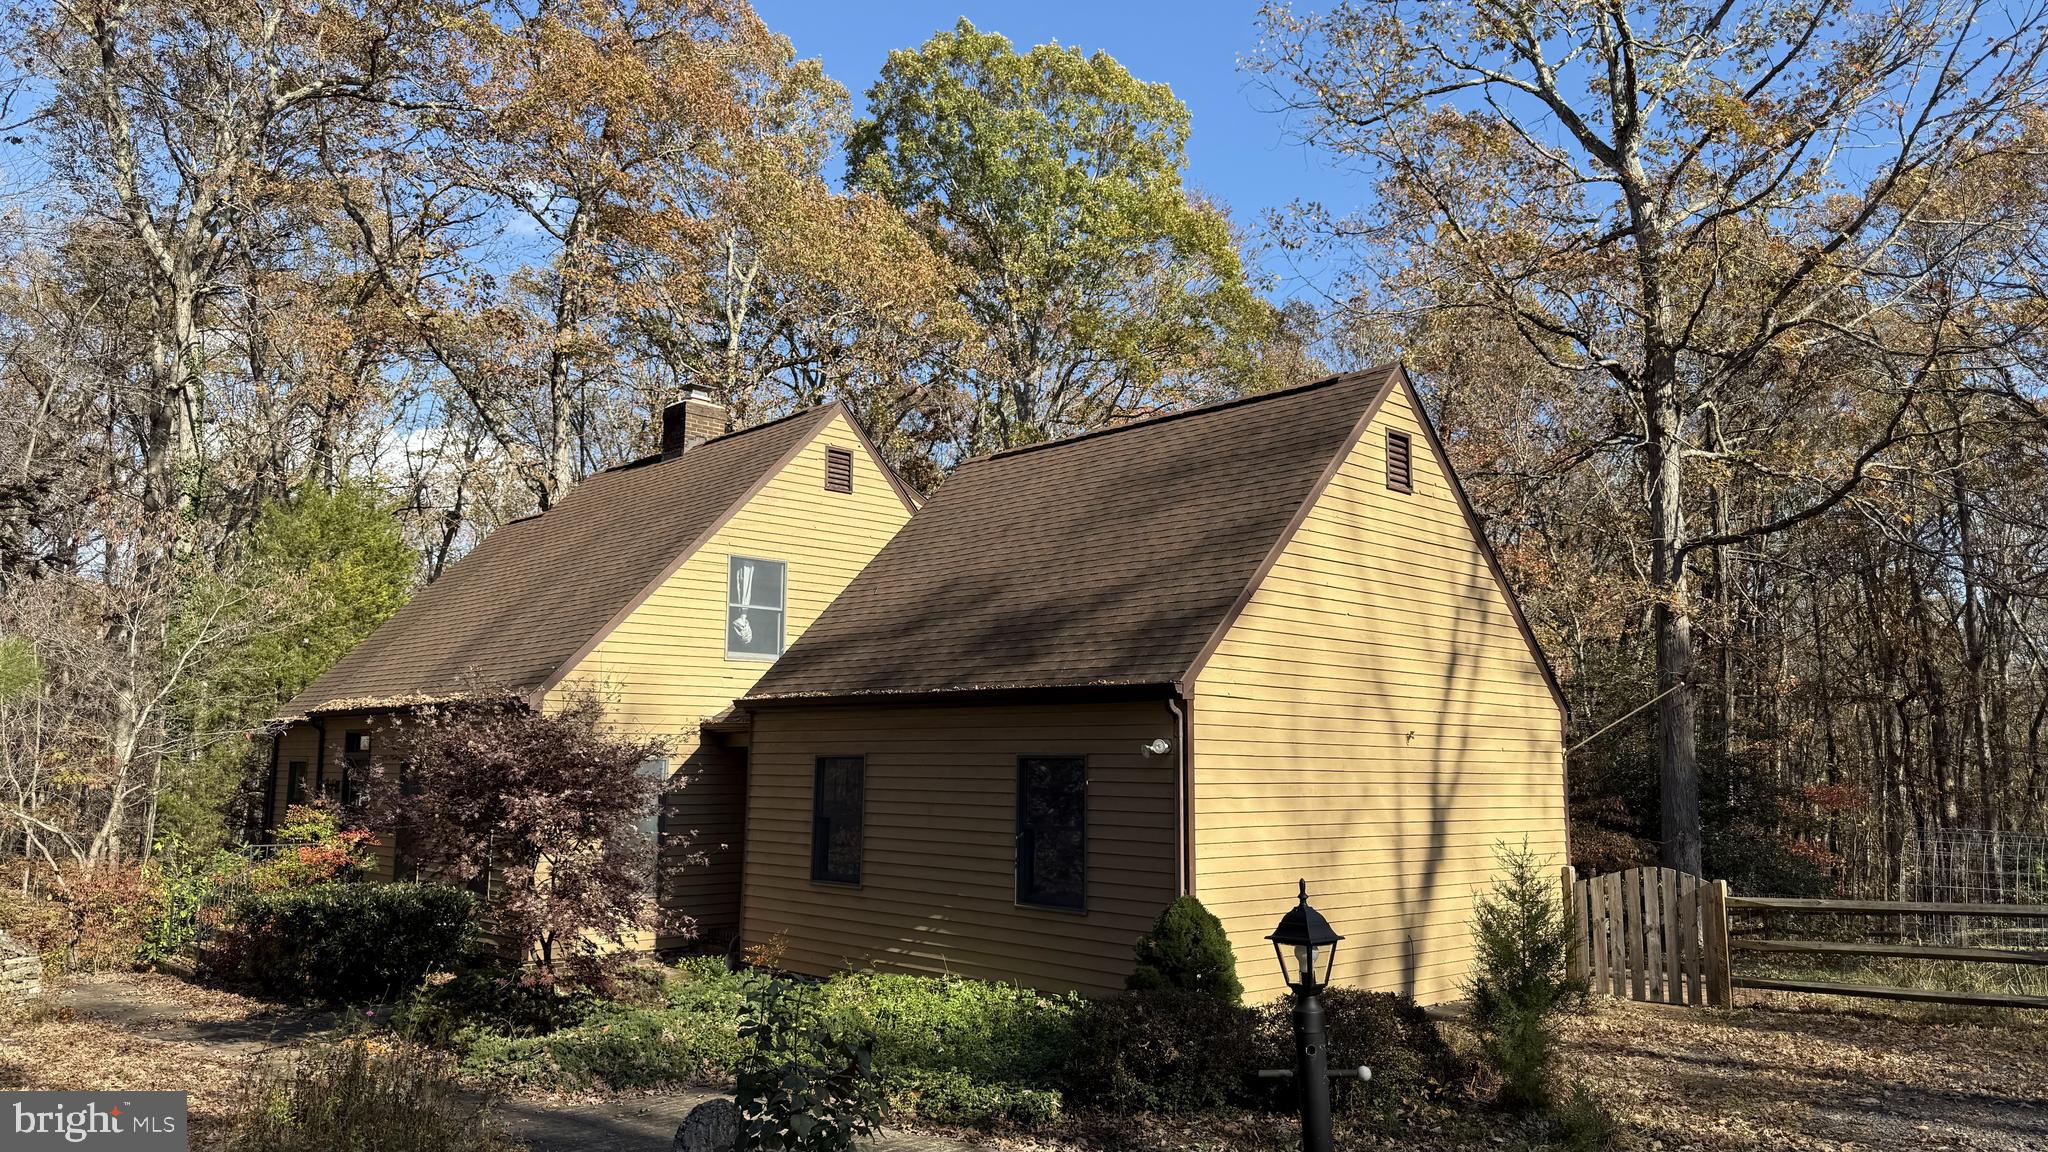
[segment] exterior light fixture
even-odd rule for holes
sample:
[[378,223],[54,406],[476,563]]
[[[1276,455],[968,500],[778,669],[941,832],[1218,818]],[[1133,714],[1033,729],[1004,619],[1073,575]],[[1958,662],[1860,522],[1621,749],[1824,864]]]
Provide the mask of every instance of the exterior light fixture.
[[1296,1042],[1296,1068],[1261,1071],[1260,1076],[1295,1079],[1299,1094],[1304,1152],[1333,1152],[1330,1079],[1335,1078],[1370,1080],[1370,1070],[1363,1066],[1333,1072],[1329,1070],[1325,1013],[1318,994],[1328,986],[1337,944],[1344,938],[1308,903],[1305,878],[1300,883],[1298,904],[1287,912],[1268,939],[1273,942],[1283,978],[1296,1000],[1292,1015]]
[[1344,938],[1334,931],[1326,919],[1308,903],[1304,878],[1300,883],[1299,903],[1284,916],[1275,931],[1267,937],[1272,942],[1287,986],[1299,996],[1313,996],[1327,987],[1337,943]]

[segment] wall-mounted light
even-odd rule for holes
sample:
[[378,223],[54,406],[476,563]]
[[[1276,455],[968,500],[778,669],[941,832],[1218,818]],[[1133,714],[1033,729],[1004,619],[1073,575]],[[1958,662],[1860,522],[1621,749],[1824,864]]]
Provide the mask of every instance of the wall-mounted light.
[[1145,745],[1143,750],[1147,755],[1159,756],[1167,754],[1171,749],[1170,741],[1163,738],[1157,738]]

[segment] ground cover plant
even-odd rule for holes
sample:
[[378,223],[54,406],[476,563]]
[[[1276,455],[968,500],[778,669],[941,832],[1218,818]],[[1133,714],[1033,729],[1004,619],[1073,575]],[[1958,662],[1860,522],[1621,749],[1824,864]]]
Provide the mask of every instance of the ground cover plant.
[[[1242,1007],[1203,993],[1145,990],[1097,1000],[1049,995],[1002,983],[855,971],[821,981],[782,981],[781,1003],[825,1023],[829,1036],[861,1038],[897,1117],[987,1129],[1059,1130],[1074,1112],[1214,1113],[1292,1109],[1291,1099],[1255,1071],[1291,1062],[1291,1025],[1284,1006]],[[750,986],[772,977],[756,972],[731,972],[716,960],[693,959],[664,970],[654,982],[626,980],[624,998],[574,997],[549,989],[553,1012],[536,1011],[512,974],[459,974],[419,992],[393,1014],[394,1027],[452,1048],[465,1075],[492,1088],[585,1091],[723,1084],[744,1066],[750,1048],[741,1038]],[[1340,1094],[1340,1111],[1354,1122],[1373,1123],[1419,1101],[1462,1090],[1470,1064],[1452,1053],[1420,1008],[1396,995],[1339,990],[1329,996],[1334,1061],[1373,1066],[1374,1081]]]

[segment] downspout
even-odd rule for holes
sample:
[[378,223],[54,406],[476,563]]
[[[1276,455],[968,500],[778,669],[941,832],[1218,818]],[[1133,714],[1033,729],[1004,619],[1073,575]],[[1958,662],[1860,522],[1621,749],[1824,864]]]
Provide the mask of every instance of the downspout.
[[315,774],[311,797],[316,802],[322,797],[324,790],[324,765],[327,748],[327,731],[324,717],[314,717],[311,722],[316,732],[316,745]]
[[267,843],[273,838],[274,818],[276,807],[280,746],[283,728],[271,732],[267,783],[265,789],[264,806],[258,828],[262,842]]
[[1191,700],[1184,704],[1177,686],[1174,694],[1166,699],[1167,707],[1174,717],[1177,728],[1176,753],[1176,782],[1178,811],[1176,825],[1177,886],[1179,895],[1194,895],[1196,891],[1193,821],[1194,814],[1191,742],[1192,738]]

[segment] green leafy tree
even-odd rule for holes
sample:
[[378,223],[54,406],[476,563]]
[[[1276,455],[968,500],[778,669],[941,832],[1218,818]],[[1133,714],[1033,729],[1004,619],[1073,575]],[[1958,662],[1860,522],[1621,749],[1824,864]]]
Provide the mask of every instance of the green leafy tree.
[[0,702],[26,696],[40,686],[43,679],[41,665],[32,643],[21,637],[0,637]]
[[1130,990],[1178,990],[1206,994],[1234,1005],[1242,1001],[1242,986],[1235,970],[1235,956],[1221,922],[1193,895],[1182,895],[1169,904],[1136,946],[1137,966],[1126,981]]
[[1258,378],[1256,346],[1272,328],[1271,310],[1251,291],[1225,214],[1190,194],[1181,181],[1190,122],[1187,110],[1166,85],[1140,82],[1110,56],[1049,43],[1019,54],[1002,35],[982,33],[965,19],[914,50],[892,51],[848,144],[849,186],[874,193],[905,211],[935,246],[967,271],[962,301],[984,332],[985,353],[966,369],[973,402],[966,448],[976,451],[1029,443],[1244,386]]
[[181,717],[201,755],[168,761],[157,811],[157,839],[203,857],[224,842],[228,813],[240,783],[261,771],[265,744],[244,736],[395,612],[408,598],[418,559],[389,508],[368,488],[346,484],[333,490],[307,484],[289,500],[267,505],[257,518],[242,560],[229,572],[198,578],[185,596],[187,628],[216,627],[221,616],[237,613],[262,617],[237,633],[242,637],[213,674],[195,682],[186,694]]
[[308,484],[290,501],[269,505],[258,518],[249,548],[245,580],[288,592],[286,626],[254,638],[244,653],[246,697],[267,706],[289,699],[398,610],[409,597],[418,559],[390,508],[373,490],[346,484],[331,491]]

